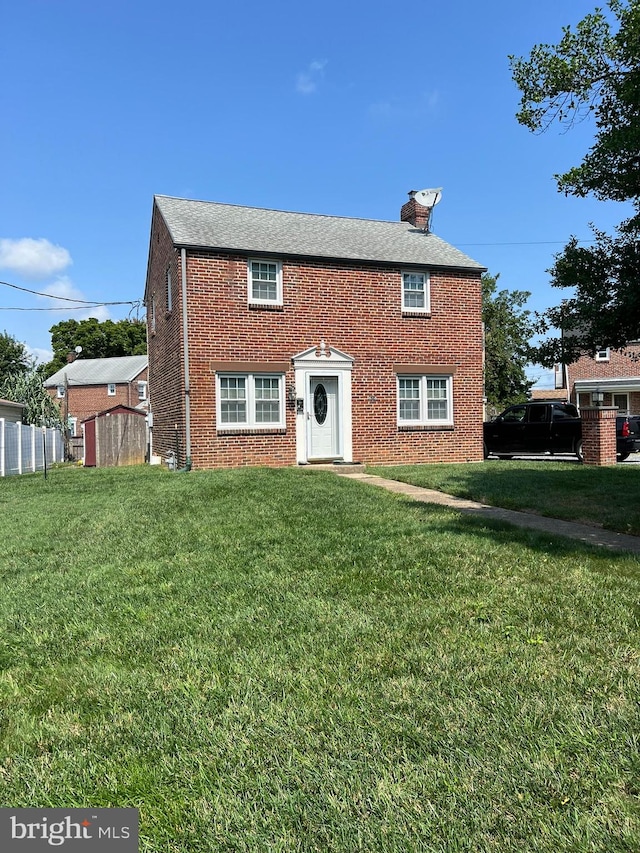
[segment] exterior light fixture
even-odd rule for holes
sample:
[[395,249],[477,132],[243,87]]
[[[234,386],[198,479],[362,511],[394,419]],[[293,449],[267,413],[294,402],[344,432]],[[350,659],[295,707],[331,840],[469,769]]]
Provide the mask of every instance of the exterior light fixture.
[[592,392],[591,396],[592,402],[592,406],[599,407],[603,405],[604,398],[604,394],[602,390],[597,388]]

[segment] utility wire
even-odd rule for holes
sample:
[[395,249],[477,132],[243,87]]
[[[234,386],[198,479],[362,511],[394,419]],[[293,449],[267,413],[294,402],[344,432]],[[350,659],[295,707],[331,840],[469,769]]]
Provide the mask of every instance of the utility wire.
[[[6,286],[10,288],[31,294],[48,298],[79,304],[83,306],[96,307],[118,305],[134,305],[141,300],[101,302],[103,301],[88,301],[55,295],[48,293],[40,292],[26,288],[4,281],[0,281],[0,285]],[[19,310],[62,310],[48,308],[32,309],[27,308]],[[4,310],[12,310],[10,309],[1,309]]]

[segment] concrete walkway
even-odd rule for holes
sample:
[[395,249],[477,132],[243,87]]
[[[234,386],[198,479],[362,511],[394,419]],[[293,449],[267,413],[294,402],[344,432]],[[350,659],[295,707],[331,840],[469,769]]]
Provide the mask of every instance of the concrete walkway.
[[504,509],[448,495],[438,491],[415,486],[369,474],[361,469],[337,466],[326,466],[325,470],[331,470],[338,475],[408,496],[417,501],[451,507],[463,513],[471,513],[478,516],[536,530],[541,532],[570,538],[613,551],[629,552],[640,555],[640,537],[627,535],[605,530],[595,526],[565,521],[523,512]]

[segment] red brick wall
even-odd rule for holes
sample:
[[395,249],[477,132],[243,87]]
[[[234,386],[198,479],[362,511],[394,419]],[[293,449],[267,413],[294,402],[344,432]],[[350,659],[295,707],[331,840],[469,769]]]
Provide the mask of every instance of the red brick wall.
[[[152,446],[154,454],[165,455],[170,451],[175,452],[177,446],[181,466],[185,460],[185,442],[184,438],[185,422],[184,396],[183,339],[182,333],[180,252],[175,249],[163,219],[154,207],[151,235],[151,242],[146,296],[149,368],[149,395],[153,415]],[[166,269],[171,268],[172,298],[172,311],[167,311],[166,284]],[[155,300],[155,333],[151,328],[151,312]]]
[[[355,461],[389,463],[482,460],[482,354],[480,272],[431,271],[431,314],[427,316],[401,316],[401,270],[388,267],[283,259],[284,306],[264,308],[247,305],[247,257],[190,251],[187,264],[191,400],[192,460],[194,467],[296,464],[295,407],[288,403],[286,431],[248,435],[217,435],[215,420],[215,378],[212,361],[289,362],[285,385],[294,381],[292,356],[325,340],[327,344],[352,356],[353,456]],[[178,296],[174,296],[174,310],[168,318],[159,310],[166,263],[171,256],[169,237],[159,216],[152,227],[152,254],[147,299],[156,292],[156,333],[149,338],[151,404],[154,414],[154,451],[163,455],[175,448],[174,423],[182,430],[184,413]],[[395,364],[428,364],[452,366],[454,428],[398,429]]]
[[[571,400],[581,406],[591,406],[591,394],[581,394],[579,400],[575,390],[575,381],[582,380],[617,379],[634,378],[640,377],[640,344],[632,344],[622,351],[610,351],[609,361],[596,361],[594,357],[584,356],[568,367],[569,383],[571,391]],[[640,392],[631,390],[628,394],[629,400],[629,411],[633,413],[640,412]],[[603,406],[613,406],[613,397],[612,393],[605,392]],[[619,393],[628,393],[625,389],[621,388]]]
[[131,383],[116,383],[116,392],[115,396],[109,396],[106,384],[91,386],[75,386],[71,383],[66,393],[66,399],[57,397],[57,388],[46,389],[48,393],[59,406],[63,417],[77,418],[77,434],[81,435],[81,421],[98,413],[120,404],[134,408],[141,402],[138,393],[138,381],[148,381],[148,372],[145,368]]

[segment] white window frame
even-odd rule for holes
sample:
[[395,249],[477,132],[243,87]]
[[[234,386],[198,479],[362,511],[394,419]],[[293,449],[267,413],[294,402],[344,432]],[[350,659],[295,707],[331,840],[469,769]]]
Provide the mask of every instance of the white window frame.
[[[398,373],[397,378],[397,420],[398,426],[437,426],[453,426],[453,377],[449,374],[422,375],[418,374],[406,374]],[[418,397],[418,418],[401,418],[401,383],[405,380],[412,380],[417,383]],[[429,416],[429,394],[432,389],[428,385],[435,380],[444,382],[446,407],[446,413],[444,418]]]
[[141,381],[143,380],[137,382],[138,394],[138,398],[141,402],[147,399],[147,381]]
[[[629,407],[629,394],[626,392],[617,392],[619,393],[612,392],[612,406],[618,406],[619,414],[623,414],[627,415],[630,414]],[[616,398],[622,398],[623,396],[625,399],[625,403],[623,406],[619,406],[616,402]]]
[[610,349],[608,346],[607,348],[603,348],[596,351],[595,356],[595,361],[600,362],[608,362],[610,359]]
[[66,390],[65,385],[61,384],[60,384],[58,385],[57,386],[57,398],[60,399],[64,399],[66,395]]
[[[404,270],[401,275],[401,304],[403,313],[409,313],[430,314],[430,273],[425,270]],[[423,291],[424,297],[424,305],[421,307],[411,306],[406,303],[406,297],[407,293],[405,289],[405,282],[408,277],[416,277],[422,275],[424,287]]]
[[[283,306],[282,262],[276,260],[261,258],[249,258],[247,264],[247,291],[249,304],[276,306]],[[274,299],[257,297],[253,296],[253,264],[267,264],[275,267],[276,279],[275,278],[276,290],[276,295]]]
[[108,383],[107,386],[107,395],[110,396],[116,396],[116,383]]
[[[223,372],[216,374],[216,427],[218,431],[243,429],[260,430],[266,431],[285,428],[286,424],[285,402],[285,389],[284,374],[260,372],[248,373]],[[245,379],[246,421],[222,421],[222,383],[223,379]],[[256,404],[258,400],[256,392],[256,380],[273,379],[278,381],[279,402],[278,420],[266,422],[256,420]]]

